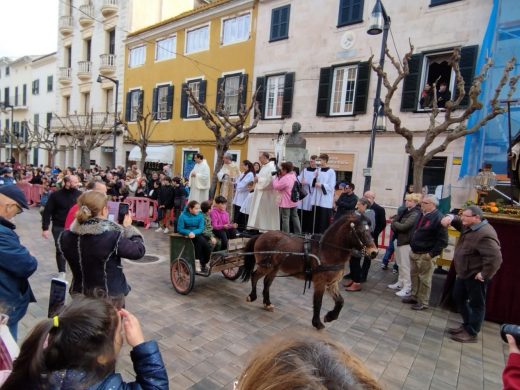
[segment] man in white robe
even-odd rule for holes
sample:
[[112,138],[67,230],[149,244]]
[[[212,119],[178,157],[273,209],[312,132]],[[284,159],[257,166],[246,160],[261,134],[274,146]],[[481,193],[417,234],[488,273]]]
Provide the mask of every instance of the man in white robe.
[[195,165],[190,174],[189,178],[190,188],[189,201],[194,200],[200,203],[209,199],[210,177],[210,170],[208,165],[202,154],[198,153],[194,157]]
[[223,165],[217,174],[218,179],[220,184],[220,195],[225,197],[227,200],[227,209],[230,219],[233,220],[234,214],[233,209],[234,187],[236,180],[240,174],[239,166],[232,160],[232,154],[226,154],[223,159]]
[[273,174],[276,170],[275,162],[269,161],[269,153],[260,153],[259,160],[262,166],[254,180],[256,184],[251,205],[248,222],[248,227],[253,227],[259,230],[280,230],[280,222],[279,209],[277,205],[277,193],[272,186]]
[[313,209],[317,197],[315,191],[316,191],[312,184],[317,175],[316,160],[318,157],[315,155],[311,155],[309,162],[310,166],[304,169],[300,174],[298,178],[304,189],[308,195],[299,203],[298,207],[301,214],[301,218],[302,232],[307,233],[313,233]]
[[314,191],[313,197],[315,196],[316,200],[315,207],[315,219],[313,215],[314,225],[314,233],[321,234],[326,230],[331,223],[331,219],[333,215],[333,208],[336,180],[336,174],[334,170],[328,166],[329,155],[323,153],[319,155],[320,165],[316,177],[311,185]]

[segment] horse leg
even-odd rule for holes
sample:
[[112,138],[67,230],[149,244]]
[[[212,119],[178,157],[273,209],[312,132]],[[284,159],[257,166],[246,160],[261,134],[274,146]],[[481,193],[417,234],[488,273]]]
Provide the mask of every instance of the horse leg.
[[257,267],[257,269],[252,273],[251,280],[252,288],[251,293],[247,296],[246,301],[248,302],[252,302],[256,300],[257,298],[257,284],[259,280],[263,277],[265,273],[261,267]]
[[325,315],[324,320],[325,322],[329,322],[333,321],[337,319],[342,308],[344,303],[344,300],[339,290],[339,286],[337,281],[327,287],[327,291],[333,299],[335,303],[334,308]]
[[313,314],[312,323],[315,328],[319,330],[323,329],[325,327],[320,318],[320,314],[322,303],[323,296],[325,289],[325,284],[319,284],[315,283],[314,287],[313,304]]
[[276,274],[276,269],[265,276],[264,280],[263,299],[264,309],[268,311],[274,311],[274,305],[271,304],[270,299],[270,293],[269,295],[270,286],[272,283]]

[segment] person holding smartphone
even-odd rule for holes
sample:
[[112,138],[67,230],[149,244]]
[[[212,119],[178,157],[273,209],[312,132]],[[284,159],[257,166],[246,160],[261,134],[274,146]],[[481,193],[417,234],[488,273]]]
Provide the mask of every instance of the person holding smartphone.
[[105,295],[114,299],[116,305],[122,307],[124,303],[124,298],[130,291],[130,287],[123,272],[121,257],[137,261],[145,255],[145,246],[142,236],[136,228],[131,225],[132,221],[130,213],[126,214],[121,225],[108,220],[107,197],[101,193],[93,191],[82,194],[78,199],[79,209],[69,231],[63,231],[58,240],[60,252],[65,258],[71,269],[73,277],[70,290],[71,295],[78,294],[97,296],[101,290]]

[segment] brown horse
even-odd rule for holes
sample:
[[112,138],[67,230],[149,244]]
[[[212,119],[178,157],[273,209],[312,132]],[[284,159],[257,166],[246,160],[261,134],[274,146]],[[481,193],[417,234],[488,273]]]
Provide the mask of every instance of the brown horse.
[[[374,243],[366,218],[353,215],[346,215],[330,226],[319,240],[312,240],[309,252],[312,269],[311,277],[314,284],[313,309],[312,325],[318,329],[325,328],[320,319],[323,294],[326,290],[331,296],[335,303],[334,309],[328,312],[324,318],[324,322],[330,322],[337,319],[344,302],[339,290],[339,282],[342,277],[345,263],[349,260],[353,249],[362,251],[373,258],[377,255],[377,248]],[[258,280],[265,276],[263,294],[263,303],[266,310],[272,311],[275,307],[270,303],[269,290],[270,286],[279,270],[287,274],[305,280],[305,261],[303,256],[305,239],[277,231],[270,231],[250,239],[245,249],[249,254],[245,255],[243,281],[252,280],[252,290],[247,298],[248,302],[256,301],[257,295],[256,288]],[[316,258],[321,261],[321,266]],[[253,272],[256,263],[257,268]]]

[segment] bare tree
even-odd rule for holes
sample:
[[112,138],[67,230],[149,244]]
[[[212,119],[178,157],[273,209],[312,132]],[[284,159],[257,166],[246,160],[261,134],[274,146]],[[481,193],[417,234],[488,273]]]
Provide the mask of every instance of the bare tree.
[[18,157],[19,163],[24,164],[28,163],[28,154],[29,150],[32,146],[34,139],[34,133],[31,129],[27,121],[22,121],[20,128],[15,129],[11,126],[3,131],[5,135],[11,145],[11,149],[15,149],[18,150]]
[[[232,119],[229,110],[225,105],[223,86],[220,90],[221,98],[215,110],[211,110],[203,103],[199,102],[198,98],[194,96],[190,88],[185,88],[184,91],[187,95],[188,99],[204,122],[206,126],[214,135],[216,143],[217,158],[214,171],[212,176],[209,194],[210,198],[214,197],[218,181],[217,174],[222,167],[224,155],[229,149],[231,143],[239,137],[248,138],[250,131],[256,127],[260,118],[260,112],[256,98],[258,90],[254,92],[249,105],[240,102],[238,111],[236,115],[236,119]],[[244,89],[244,85],[239,85],[238,96],[242,96]],[[254,111],[254,118],[247,124],[251,111]]]
[[[140,150],[141,154],[141,159],[139,162],[139,168],[141,172],[144,172],[144,167],[147,155],[146,149],[150,142],[152,136],[161,120],[154,119],[158,116],[151,112],[148,107],[148,112],[145,116],[139,109],[137,112],[136,127],[137,125],[137,133],[135,134],[128,131],[128,141],[138,146]],[[123,125],[127,128],[129,127],[125,122]]]
[[44,150],[50,154],[50,158],[48,163],[51,167],[55,165],[55,159],[58,151],[70,150],[73,146],[62,146],[61,149],[58,145],[58,134],[50,131],[50,128],[44,127],[42,126],[31,124],[33,133],[32,140],[32,147]]
[[66,149],[79,148],[81,155],[80,166],[87,169],[90,165],[90,152],[103,145],[105,142],[113,137],[113,126],[114,122],[112,117],[107,113],[94,113],[93,110],[89,114],[81,115],[76,112],[72,115],[61,117],[55,114],[54,116],[59,124],[53,127],[53,131],[59,135],[67,144]]
[[[386,90],[386,95],[384,99],[384,112],[394,127],[394,131],[406,139],[405,152],[411,156],[413,163],[413,182],[416,192],[421,192],[423,177],[423,170],[426,164],[437,154],[444,151],[450,143],[459,138],[475,132],[495,117],[507,111],[499,104],[499,97],[504,87],[509,83],[508,100],[512,97],[515,91],[519,76],[511,76],[510,72],[514,69],[516,60],[514,57],[509,60],[505,67],[490,104],[490,111],[474,125],[468,129],[467,120],[470,115],[484,107],[484,103],[478,100],[481,90],[481,85],[493,63],[490,58],[482,68],[480,74],[475,77],[468,92],[468,107],[461,107],[461,103],[466,95],[465,84],[459,68],[460,57],[460,48],[455,48],[449,62],[455,73],[456,87],[456,94],[454,100],[447,101],[444,109],[440,109],[437,104],[436,87],[437,80],[432,87],[434,93],[433,106],[429,115],[429,123],[425,129],[416,129],[412,130],[403,125],[400,117],[392,111],[391,101],[400,84],[409,73],[409,62],[415,48],[410,42],[410,51],[404,56],[402,65],[392,56],[387,47],[385,52],[398,74],[394,81],[390,80],[387,73],[378,65],[372,63],[372,69],[381,77]],[[414,140],[417,130],[426,135],[422,144],[416,148]]]

